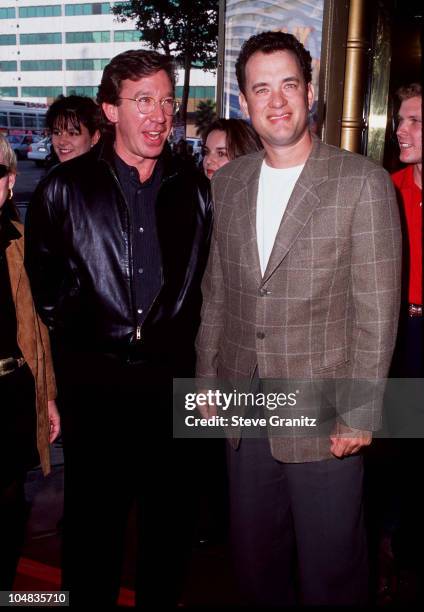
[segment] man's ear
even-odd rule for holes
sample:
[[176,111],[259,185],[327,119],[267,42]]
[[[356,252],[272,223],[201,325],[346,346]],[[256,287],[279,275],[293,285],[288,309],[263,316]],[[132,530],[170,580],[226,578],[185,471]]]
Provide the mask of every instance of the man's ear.
[[239,98],[239,104],[244,118],[249,119],[250,117],[248,109],[247,101],[244,94],[240,91]]
[[104,102],[102,105],[103,112],[104,112],[108,120],[112,123],[116,124],[118,120],[118,115],[117,106],[113,104]]

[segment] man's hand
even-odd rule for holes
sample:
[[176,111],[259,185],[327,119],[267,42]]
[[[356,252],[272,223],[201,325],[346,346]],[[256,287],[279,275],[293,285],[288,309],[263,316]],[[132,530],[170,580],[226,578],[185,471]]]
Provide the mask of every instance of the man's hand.
[[49,435],[49,442],[53,443],[58,436],[60,432],[60,418],[56,404],[55,400],[48,400],[48,414],[50,430]]
[[331,443],[330,451],[335,457],[340,458],[357,453],[362,447],[370,445],[372,440],[372,434],[371,432],[354,429],[340,423],[337,423],[334,432],[330,437]]
[[[206,404],[207,403],[203,404],[201,404],[197,403],[197,409],[200,414],[202,418],[209,418],[217,415],[217,409],[215,404],[210,402]],[[199,390],[198,395],[202,394],[207,395],[208,391],[209,390]]]

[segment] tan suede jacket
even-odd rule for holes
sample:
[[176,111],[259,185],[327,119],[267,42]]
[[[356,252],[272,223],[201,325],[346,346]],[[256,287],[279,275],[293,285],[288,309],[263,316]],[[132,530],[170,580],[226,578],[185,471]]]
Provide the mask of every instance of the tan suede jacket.
[[6,254],[13,298],[16,310],[18,335],[17,341],[21,351],[34,377],[36,393],[37,427],[37,443],[42,469],[45,475],[50,472],[49,420],[48,415],[48,400],[56,399],[56,387],[49,341],[48,331],[37,315],[31,293],[29,281],[24,266],[24,248],[23,227],[20,223],[12,222],[22,237],[12,241],[6,250]]

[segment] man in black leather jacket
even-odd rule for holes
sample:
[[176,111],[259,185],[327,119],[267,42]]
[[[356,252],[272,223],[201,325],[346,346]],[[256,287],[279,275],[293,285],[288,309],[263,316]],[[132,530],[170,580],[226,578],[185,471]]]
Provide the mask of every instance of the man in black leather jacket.
[[[180,580],[182,551],[187,549],[186,512],[183,500],[189,501],[189,482],[181,452],[168,457],[171,446],[172,376],[193,376],[194,360],[194,340],[198,327],[201,298],[200,283],[208,253],[211,223],[211,205],[208,182],[199,172],[172,157],[166,143],[177,107],[174,97],[175,79],[171,59],[153,51],[135,50],[117,55],[105,69],[97,97],[105,116],[116,132],[113,140],[105,137],[90,152],[54,168],[37,187],[27,214],[25,259],[37,308],[52,334],[60,399],[65,457],[65,491],[63,588],[70,591],[71,605],[86,602],[110,604],[117,601],[125,526],[134,498],[137,504],[139,558],[136,586],[137,605],[154,606],[175,601]],[[158,454],[167,462],[165,470],[155,462]],[[179,479],[172,484],[173,473]]]

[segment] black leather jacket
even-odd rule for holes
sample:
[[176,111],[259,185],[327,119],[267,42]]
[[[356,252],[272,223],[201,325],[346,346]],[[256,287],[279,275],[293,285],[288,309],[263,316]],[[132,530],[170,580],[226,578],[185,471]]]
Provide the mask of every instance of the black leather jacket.
[[163,152],[164,172],[157,200],[157,226],[162,258],[162,287],[141,328],[137,328],[132,284],[133,268],[130,214],[113,165],[113,142],[105,141],[86,154],[53,168],[37,187],[29,206],[26,219],[26,246],[25,263],[30,279],[35,302],[42,318],[51,330],[56,341],[72,350],[133,353],[151,358],[181,360],[184,355],[191,355],[199,321],[201,300],[200,285],[208,254],[212,217],[209,181],[198,171],[177,161],[167,149]]

